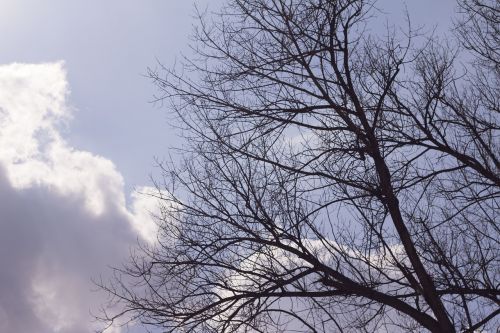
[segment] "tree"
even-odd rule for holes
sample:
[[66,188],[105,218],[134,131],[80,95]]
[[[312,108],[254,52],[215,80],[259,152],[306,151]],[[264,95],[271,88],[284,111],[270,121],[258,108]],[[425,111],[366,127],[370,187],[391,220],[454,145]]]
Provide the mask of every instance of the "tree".
[[198,56],[185,61],[182,71],[169,70],[149,73],[163,93],[158,99],[170,101],[190,145],[182,149],[183,163],[164,164],[165,182],[157,185],[164,204],[158,219],[160,229],[157,244],[142,247],[125,269],[116,269],[117,280],[101,286],[109,292],[122,311],[103,313],[108,324],[125,317],[172,331],[217,332],[277,332],[288,331],[325,332],[395,331],[468,332],[499,327],[499,227],[500,164],[499,147],[499,4],[489,0],[461,0],[453,37],[445,41],[409,28],[404,32],[390,26],[384,35],[369,31],[378,9],[368,0],[231,0],[214,19],[201,17],[194,48]]

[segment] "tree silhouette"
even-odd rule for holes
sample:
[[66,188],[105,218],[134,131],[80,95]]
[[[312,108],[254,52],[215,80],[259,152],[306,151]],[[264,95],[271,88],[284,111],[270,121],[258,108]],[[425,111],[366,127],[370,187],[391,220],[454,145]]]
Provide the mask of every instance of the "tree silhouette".
[[499,125],[499,3],[487,0],[461,0],[453,34],[446,41],[408,28],[404,31],[390,26],[384,35],[369,30],[378,9],[368,0],[232,0],[216,15],[202,16],[196,33],[195,56],[185,60],[181,71],[167,70],[149,73],[163,93],[158,99],[170,102],[189,144],[182,149],[183,163],[164,164],[165,181],[158,185],[163,204],[158,220],[160,229],[157,243],[136,253],[125,269],[116,269],[116,280],[102,284],[122,311],[105,311],[103,318],[110,324],[123,317],[177,332],[362,332],[395,331],[467,332],[498,327],[500,310],[499,273],[499,226],[498,221],[500,186]]

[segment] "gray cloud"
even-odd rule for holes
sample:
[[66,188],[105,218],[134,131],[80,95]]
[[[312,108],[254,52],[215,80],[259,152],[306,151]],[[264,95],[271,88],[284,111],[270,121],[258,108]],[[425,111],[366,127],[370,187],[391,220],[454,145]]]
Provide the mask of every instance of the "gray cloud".
[[117,211],[109,211],[98,217],[88,212],[81,204],[82,198],[77,196],[68,197],[51,193],[43,187],[20,190],[13,189],[3,176],[0,182],[0,264],[2,268],[0,272],[0,331],[5,332],[37,332],[41,333],[64,332],[89,332],[94,325],[88,311],[96,308],[103,299],[104,295],[91,291],[94,287],[89,279],[108,272],[107,265],[113,264],[117,265],[126,258],[129,246],[135,242],[136,234],[127,223],[127,217]]

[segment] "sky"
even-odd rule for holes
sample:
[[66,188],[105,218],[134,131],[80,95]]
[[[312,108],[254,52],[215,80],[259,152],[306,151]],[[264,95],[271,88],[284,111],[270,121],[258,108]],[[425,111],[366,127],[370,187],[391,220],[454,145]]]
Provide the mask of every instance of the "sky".
[[[111,274],[108,266],[117,266],[126,261],[130,250],[138,241],[153,242],[155,226],[149,214],[157,208],[158,202],[146,194],[152,191],[150,176],[159,177],[154,157],[161,159],[169,155],[169,148],[184,144],[169,124],[168,108],[151,102],[156,89],[144,74],[159,61],[169,67],[184,53],[189,55],[189,35],[195,23],[193,7],[195,0],[0,0],[0,194],[0,332],[77,333],[90,332],[98,327],[91,316],[105,300],[105,295],[95,291],[91,279],[101,276],[105,279]],[[430,30],[437,25],[439,29],[446,29],[454,5],[453,1],[426,1],[408,1],[407,8],[417,24],[424,24]],[[379,3],[394,20],[401,20],[402,1],[384,0]],[[202,8],[209,4],[213,7],[216,0],[197,0]],[[119,333],[120,329],[110,329],[110,333]],[[144,332],[139,327],[133,332]]]

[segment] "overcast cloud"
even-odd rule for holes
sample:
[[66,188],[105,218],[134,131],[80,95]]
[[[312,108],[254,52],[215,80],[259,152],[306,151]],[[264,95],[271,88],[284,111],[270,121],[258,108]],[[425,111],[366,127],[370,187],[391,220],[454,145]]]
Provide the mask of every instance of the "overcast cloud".
[[[128,209],[125,199],[123,178],[109,159],[70,146],[58,132],[71,119],[71,110],[66,104],[69,89],[63,62],[43,64],[15,64],[0,66],[0,209],[1,213],[0,230],[0,332],[78,333],[89,332],[96,326],[88,312],[96,309],[105,299],[102,293],[92,292],[91,278],[109,274],[108,265],[119,265],[125,260],[131,246],[136,243],[137,238],[154,239],[152,223],[148,211],[154,210],[156,203],[151,197],[134,194]],[[141,188],[142,193],[149,188]]]

